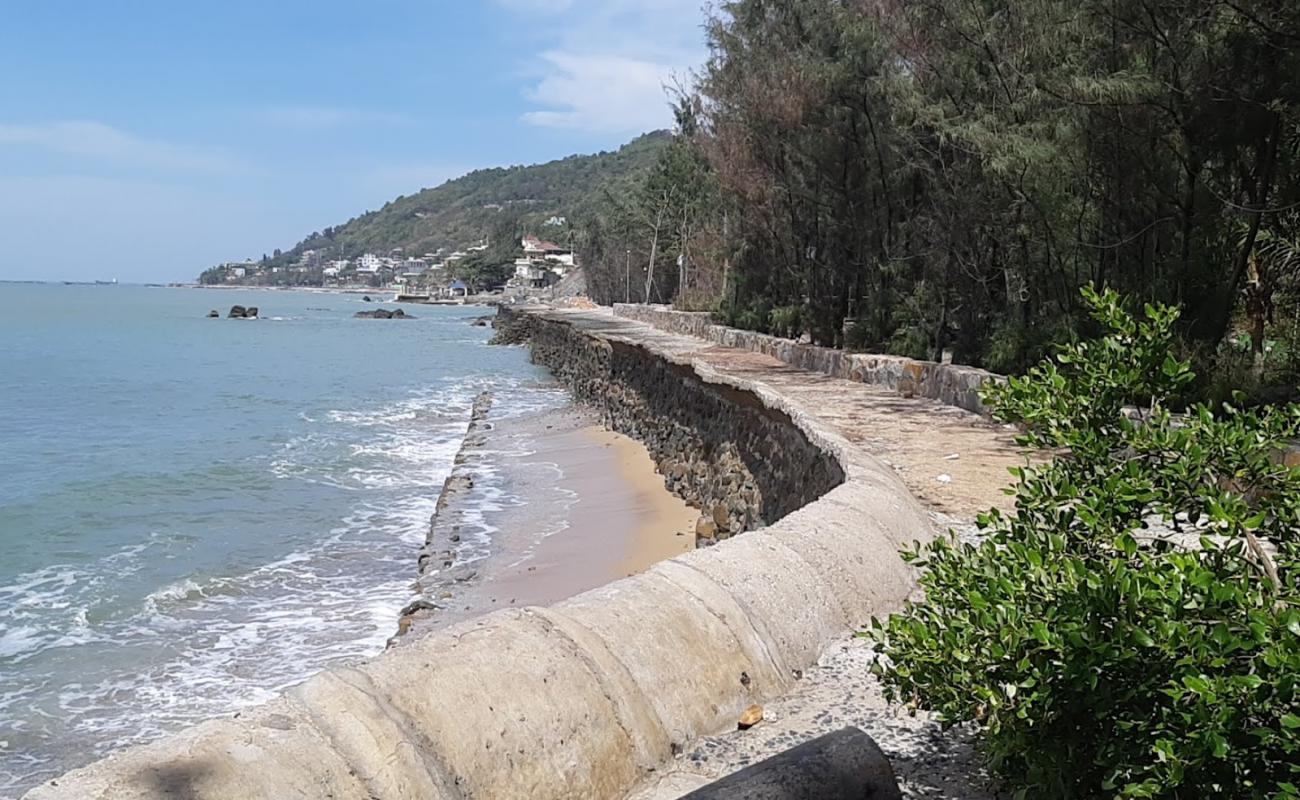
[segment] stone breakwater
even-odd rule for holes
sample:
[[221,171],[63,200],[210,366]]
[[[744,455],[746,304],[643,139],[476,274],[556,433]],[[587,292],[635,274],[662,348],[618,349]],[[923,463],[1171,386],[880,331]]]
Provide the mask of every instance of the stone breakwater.
[[450,599],[452,587],[476,578],[476,572],[458,556],[463,544],[463,526],[468,509],[466,503],[477,479],[475,460],[476,451],[484,446],[491,426],[488,417],[494,401],[493,393],[485,392],[477,396],[472,404],[467,431],[440,493],[425,541],[417,560],[419,579],[415,586],[421,597],[402,609],[399,621],[398,636],[408,633],[421,614],[438,610],[438,601]]
[[1005,381],[1004,377],[978,368],[917,360],[898,356],[871,354],[856,354],[715,324],[710,313],[678,311],[666,306],[615,304],[615,315],[641,322],[665,331],[705,339],[724,346],[764,354],[803,370],[893,389],[905,398],[918,397],[933,399],[945,404],[988,416],[989,410],[979,397],[979,389],[988,381]]
[[[380,797],[467,800],[474,798],[618,798],[654,775],[699,736],[733,727],[744,709],[785,694],[828,645],[871,618],[897,609],[915,588],[915,575],[897,554],[900,546],[933,535],[928,519],[896,475],[811,410],[759,380],[730,376],[690,357],[700,345],[603,312],[528,310],[538,330],[565,324],[572,334],[608,344],[611,364],[636,352],[664,362],[669,372],[709,385],[703,390],[757,409],[774,424],[788,424],[837,467],[844,477],[835,485],[833,470],[818,482],[834,487],[761,529],[659,564],[649,570],[551,606],[503,610],[423,635],[357,666],[331,668],[264,705],[119,753],[31,790],[32,800],[122,800],[166,798]],[[759,488],[765,479],[753,453],[738,452]],[[798,505],[760,489],[760,508]],[[801,497],[803,476],[784,472],[791,495]]]
[[534,361],[550,369],[571,391],[576,400],[594,407],[608,428],[643,442],[672,492],[704,512],[695,530],[700,545],[710,545],[739,533],[763,527],[825,494],[844,480],[844,473],[834,457],[816,446],[785,413],[759,402],[753,395],[726,385],[706,383],[689,365],[675,364],[627,342],[593,337],[561,320],[501,307],[496,323],[498,343],[529,343]]

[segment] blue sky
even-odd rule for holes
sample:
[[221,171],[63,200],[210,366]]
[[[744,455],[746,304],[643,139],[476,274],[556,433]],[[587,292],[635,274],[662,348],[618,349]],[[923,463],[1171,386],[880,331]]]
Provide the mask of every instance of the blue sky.
[[528,163],[615,147],[642,132],[671,124],[661,85],[703,63],[702,0],[222,0],[38,0],[0,0],[0,279],[185,280],[217,261],[259,256],[392,199],[480,167]]

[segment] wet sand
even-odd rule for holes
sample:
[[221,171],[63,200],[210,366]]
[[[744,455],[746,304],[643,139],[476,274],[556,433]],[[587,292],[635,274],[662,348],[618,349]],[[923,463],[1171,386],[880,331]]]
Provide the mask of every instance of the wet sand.
[[[436,627],[503,607],[548,605],[646,569],[656,563],[694,548],[694,526],[700,512],[667,491],[647,451],[639,442],[602,428],[588,411],[572,406],[531,416],[493,421],[474,457],[495,470],[495,481],[512,499],[484,515],[484,521],[496,529],[491,535],[491,555],[472,564],[473,578],[459,582],[451,596],[438,599],[440,610],[423,618],[417,628]],[[456,501],[471,504],[477,501],[472,491]]]

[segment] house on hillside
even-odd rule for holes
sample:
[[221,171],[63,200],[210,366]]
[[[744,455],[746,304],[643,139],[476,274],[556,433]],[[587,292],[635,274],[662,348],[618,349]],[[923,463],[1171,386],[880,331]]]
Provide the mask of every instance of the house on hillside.
[[572,250],[552,242],[544,240],[529,234],[522,239],[523,257],[516,262],[518,275],[520,265],[525,261],[540,265],[562,277],[571,269],[577,265],[575,256]]
[[544,288],[559,280],[559,276],[543,261],[537,261],[527,258],[520,258],[515,261],[515,273],[512,282],[515,286],[530,288]]

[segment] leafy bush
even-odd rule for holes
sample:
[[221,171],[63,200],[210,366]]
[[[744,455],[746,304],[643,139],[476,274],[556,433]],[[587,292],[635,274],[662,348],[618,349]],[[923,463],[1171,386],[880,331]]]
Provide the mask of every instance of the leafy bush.
[[779,337],[797,339],[802,336],[804,327],[803,308],[798,305],[790,305],[772,309],[769,314],[768,325],[771,335]]
[[904,554],[923,571],[924,600],[872,628],[879,648],[875,666],[890,698],[932,711],[947,723],[973,723],[992,766],[1019,798],[1300,798],[1300,567],[1296,531],[1300,518],[1300,470],[1285,467],[1277,456],[1300,429],[1298,407],[1253,411],[1197,405],[1178,417],[1169,408],[1194,378],[1188,364],[1170,355],[1177,310],[1148,306],[1142,319],[1126,314],[1116,293],[1085,290],[1085,298],[1107,332],[1102,339],[1071,345],[1021,378],[985,390],[1000,420],[1024,425],[1023,444],[1052,449],[1058,456],[1047,466],[1015,469],[1015,514],[990,511],[978,520],[983,536],[977,545],[946,536]]
[[844,348],[851,352],[871,352],[876,344],[873,338],[872,328],[868,321],[860,318],[846,326]]
[[723,311],[723,319],[725,324],[737,328],[767,333],[771,311],[771,303],[767,298],[761,297],[751,298],[746,304],[738,305],[724,304]]

